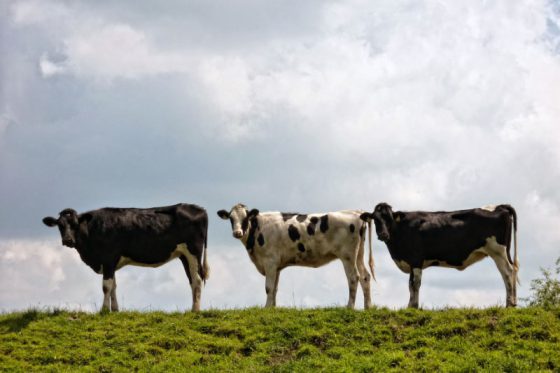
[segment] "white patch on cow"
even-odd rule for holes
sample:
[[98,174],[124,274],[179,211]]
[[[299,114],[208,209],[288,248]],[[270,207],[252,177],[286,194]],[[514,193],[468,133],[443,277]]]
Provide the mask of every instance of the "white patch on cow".
[[491,212],[495,211],[496,205],[484,205],[486,206],[482,206],[481,209],[484,210]]
[[183,255],[188,251],[185,243],[177,245],[176,249],[171,253],[168,259],[162,262],[156,263],[150,263],[152,264],[137,262],[126,256],[121,256],[117,264],[117,270],[127,265],[131,265],[135,266],[155,268],[160,266],[166,263]]
[[409,274],[411,270],[411,268],[409,264],[405,261],[394,260],[395,263],[400,270],[405,273]]

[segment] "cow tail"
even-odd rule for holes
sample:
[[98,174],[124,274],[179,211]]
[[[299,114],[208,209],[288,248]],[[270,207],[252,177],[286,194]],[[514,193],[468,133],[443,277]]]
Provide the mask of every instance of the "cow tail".
[[210,268],[208,263],[207,254],[208,251],[207,246],[207,235],[206,233],[204,242],[203,267],[203,274],[202,278],[205,284],[208,279],[210,274]]
[[512,206],[510,211],[512,218],[513,223],[514,243],[514,258],[513,269],[514,267],[513,274],[514,280],[517,284],[521,284],[520,283],[518,276],[519,267],[518,254],[517,228],[517,218],[516,211],[515,211]]
[[372,277],[375,282],[376,280],[374,269],[374,260],[372,252],[372,238],[371,227],[372,229],[371,219],[368,219],[367,223],[368,225],[368,233],[369,253],[369,258],[368,262]]
[[[512,206],[508,205],[499,205],[508,211],[509,213],[513,230],[514,252],[514,257],[512,262],[513,270],[513,279],[515,283],[520,284],[518,276],[519,267],[518,252],[517,229],[517,215],[515,210]],[[509,257],[510,244],[507,249],[508,249],[508,259]]]

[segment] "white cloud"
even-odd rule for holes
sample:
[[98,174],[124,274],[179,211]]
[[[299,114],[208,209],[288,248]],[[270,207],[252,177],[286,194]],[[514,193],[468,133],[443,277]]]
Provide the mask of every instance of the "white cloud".
[[39,24],[56,21],[62,18],[71,16],[69,9],[60,2],[52,1],[30,0],[23,1],[16,1],[11,6],[12,19],[15,24],[21,26]]
[[[468,208],[493,203],[512,203],[519,213],[522,295],[541,266],[547,266],[557,256],[560,195],[557,188],[560,175],[560,60],[556,46],[558,17],[546,1],[441,2],[437,1],[354,1],[314,4],[303,17],[292,3],[276,13],[293,17],[272,17],[261,7],[259,20],[237,7],[234,16],[214,7],[158,9],[157,17],[140,6],[127,5],[125,12],[101,3],[18,1],[11,8],[9,33],[18,41],[9,45],[5,76],[5,109],[0,117],[0,133],[17,119],[10,148],[3,148],[1,190],[4,201],[26,200],[33,207],[14,214],[24,223],[48,204],[66,206],[70,199],[92,207],[110,202],[146,204],[172,198],[196,197],[211,205],[242,198],[279,209],[371,208],[382,199],[403,210]],[[0,275],[15,278],[15,288],[0,294],[1,307],[66,302],[94,308],[101,300],[99,280],[72,252],[52,244],[41,260],[31,260],[35,240],[10,243],[11,268]],[[202,298],[215,308],[264,304],[264,279],[255,271],[241,246],[233,242],[210,252],[213,275]],[[503,286],[491,260],[464,272],[427,270],[420,300],[425,306],[495,304],[503,294]],[[190,308],[190,290],[179,262],[158,269],[126,268],[119,272],[119,294],[125,307]],[[346,281],[338,264],[319,269],[289,269],[282,276],[278,302],[283,305],[344,305],[347,297]],[[408,298],[407,276],[398,272],[382,243],[375,244],[380,283],[373,285],[374,304],[404,306]],[[16,189],[4,180],[27,180]],[[205,144],[189,153],[188,141]],[[88,202],[80,201],[78,190],[87,190]],[[139,189],[141,197],[128,197],[128,191]],[[226,235],[219,233],[213,240],[227,242]],[[103,170],[84,177],[82,170]],[[53,189],[43,190],[46,175]],[[441,288],[442,281],[459,289]],[[136,161],[136,152],[150,162]],[[142,175],[129,180],[129,172]],[[203,182],[192,182],[192,173]]]
[[40,71],[43,77],[48,78],[55,75],[65,73],[66,68],[63,63],[57,63],[50,61],[45,54],[39,59],[39,65]]

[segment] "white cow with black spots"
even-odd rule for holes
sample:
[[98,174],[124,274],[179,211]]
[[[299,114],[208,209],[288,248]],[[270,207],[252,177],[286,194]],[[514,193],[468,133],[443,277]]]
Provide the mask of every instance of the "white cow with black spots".
[[[341,259],[348,280],[349,292],[348,308],[354,308],[358,281],[360,282],[364,295],[364,307],[369,308],[371,304],[370,287],[370,278],[374,275],[371,245],[371,225],[368,230],[367,223],[359,218],[363,211],[357,210],[349,210],[325,213],[303,214],[272,212],[260,212],[256,209],[248,210],[244,204],[236,204],[230,211],[222,210],[218,211],[218,216],[225,220],[230,220],[234,237],[241,240],[258,271],[266,277],[265,289],[267,294],[266,308],[276,306],[276,296],[280,271],[289,266],[320,267],[336,259]],[[366,228],[369,233],[369,264],[371,276],[364,264],[364,245]]]

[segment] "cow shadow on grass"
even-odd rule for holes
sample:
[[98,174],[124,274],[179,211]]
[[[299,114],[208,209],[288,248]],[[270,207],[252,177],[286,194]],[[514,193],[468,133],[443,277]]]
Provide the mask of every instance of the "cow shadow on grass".
[[0,334],[15,333],[19,332],[24,329],[32,322],[38,319],[40,315],[39,311],[35,310],[29,310],[22,313],[11,315],[5,319],[0,321]]

